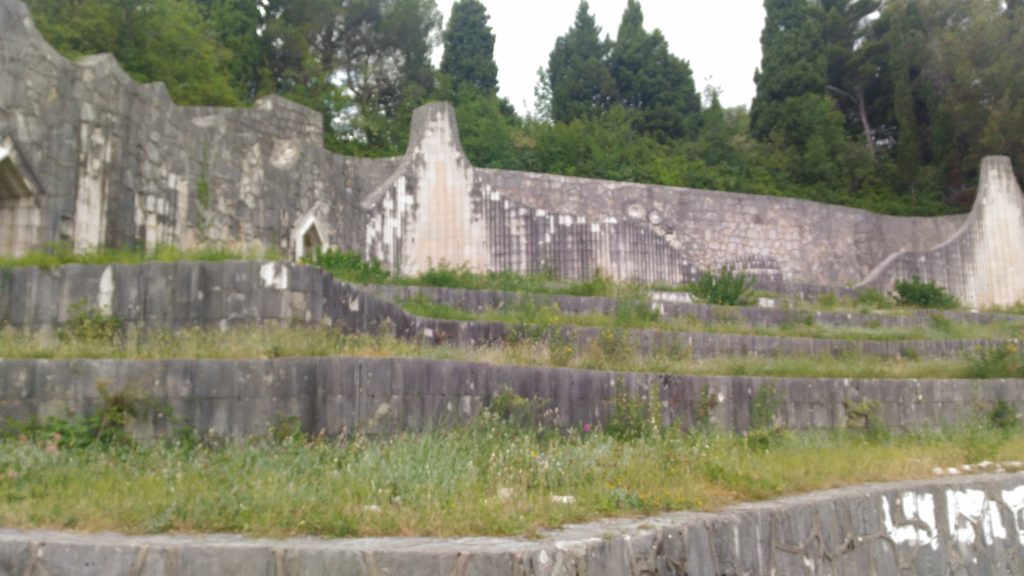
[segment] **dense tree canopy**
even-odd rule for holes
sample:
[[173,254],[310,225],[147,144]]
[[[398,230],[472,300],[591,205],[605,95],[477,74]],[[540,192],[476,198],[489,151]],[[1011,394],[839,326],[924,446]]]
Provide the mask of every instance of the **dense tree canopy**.
[[[934,214],[966,209],[974,197],[979,161],[986,154],[1006,154],[1024,172],[1024,0],[765,0],[766,22],[761,37],[763,58],[756,75],[757,95],[750,108],[724,109],[713,86],[699,96],[685,55],[673,54],[660,31],[645,29],[640,0],[628,0],[614,40],[602,33],[585,1],[580,2],[574,22],[552,47],[547,65],[539,73],[537,114],[523,119],[498,94],[493,32],[482,0],[457,0],[444,32],[434,0],[29,0],[38,27],[53,45],[70,57],[111,51],[138,82],[163,81],[179,104],[244,105],[267,93],[278,93],[323,113],[326,145],[340,153],[393,156],[404,149],[412,109],[431,98],[455,102],[464,146],[476,165],[675,185],[803,197],[902,214]],[[431,66],[431,52],[443,39],[444,53],[439,70]]]

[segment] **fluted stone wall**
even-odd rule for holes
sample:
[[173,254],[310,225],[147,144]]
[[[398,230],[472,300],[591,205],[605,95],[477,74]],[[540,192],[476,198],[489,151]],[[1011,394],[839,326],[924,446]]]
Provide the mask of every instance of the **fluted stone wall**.
[[941,285],[968,306],[1009,306],[1024,300],[1024,197],[1008,157],[986,157],[982,162],[978,195],[974,208],[965,223],[947,240],[928,250],[907,251],[892,254],[860,284],[886,290],[899,280],[909,280],[915,277]]

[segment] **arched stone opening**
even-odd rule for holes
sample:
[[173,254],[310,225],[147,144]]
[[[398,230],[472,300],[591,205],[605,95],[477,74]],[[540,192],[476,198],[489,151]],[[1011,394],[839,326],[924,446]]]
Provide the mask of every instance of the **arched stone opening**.
[[42,226],[41,189],[27,168],[21,161],[13,141],[10,137],[2,137],[0,141],[0,256],[17,257],[24,254],[39,243],[39,232]]
[[323,241],[315,222],[315,220],[302,235],[302,256],[299,257],[312,255],[323,246]]
[[297,223],[293,226],[291,234],[291,244],[295,260],[300,260],[315,253],[317,249],[324,250],[328,249],[332,231],[324,224],[323,219],[328,207],[322,202],[317,202],[308,212],[298,219]]

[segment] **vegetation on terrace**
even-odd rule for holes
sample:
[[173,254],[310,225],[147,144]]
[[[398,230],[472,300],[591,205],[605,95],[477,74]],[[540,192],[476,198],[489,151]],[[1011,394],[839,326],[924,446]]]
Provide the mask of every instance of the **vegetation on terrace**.
[[831,378],[1024,378],[1024,350],[1012,343],[967,353],[963,357],[920,359],[911,356],[893,359],[851,354],[835,356],[722,356],[695,360],[684,347],[667,347],[644,356],[634,349],[622,331],[605,329],[593,343],[580,349],[569,339],[536,340],[527,330],[518,340],[500,345],[461,347],[397,339],[387,335],[347,335],[325,327],[240,326],[223,331],[218,329],[188,329],[171,332],[151,331],[126,334],[118,319],[84,311],[56,334],[58,338],[0,330],[0,359],[56,359],[101,358],[151,360],[162,359],[246,359],[348,355],[372,358],[394,357],[421,358],[512,365],[563,367],[624,372],[641,372],[686,375],[704,375]]
[[263,536],[319,535],[324,536],[419,535],[423,536],[536,535],[540,529],[611,516],[637,516],[677,510],[712,510],[730,504],[852,484],[926,477],[937,467],[945,469],[986,460],[1024,460],[1024,439],[1017,432],[1016,416],[999,407],[978,413],[973,422],[959,429],[891,436],[881,429],[791,433],[774,428],[770,420],[746,437],[717,433],[710,425],[690,435],[651,420],[644,402],[621,397],[609,425],[557,433],[516,418],[516,408],[527,400],[512,396],[462,429],[376,439],[359,436],[337,439],[303,436],[294,419],[281,418],[264,437],[226,445],[215,438],[201,438],[186,427],[174,440],[134,443],[120,424],[130,419],[132,403],[109,397],[107,407],[90,422],[47,421],[5,424],[0,446],[0,525],[9,527],[116,531],[132,533],[195,532],[233,532]]

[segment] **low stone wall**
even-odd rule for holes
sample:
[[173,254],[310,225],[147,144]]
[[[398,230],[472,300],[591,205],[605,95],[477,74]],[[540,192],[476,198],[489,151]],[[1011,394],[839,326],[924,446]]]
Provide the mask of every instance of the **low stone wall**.
[[[265,322],[319,324],[334,326],[349,332],[372,333],[385,329],[403,338],[422,338],[437,344],[482,345],[522,338],[520,327],[502,323],[432,319],[411,315],[389,300],[337,280],[318,268],[289,264],[246,261],[186,262],[99,266],[70,265],[51,270],[15,268],[0,271],[0,324],[22,329],[43,330],[61,326],[81,310],[92,309],[121,318],[127,325],[142,328],[171,330],[193,326],[220,327]],[[883,341],[794,338],[732,334],[671,332],[656,330],[628,330],[623,335],[631,347],[644,354],[659,352],[703,358],[726,355],[832,355],[855,354],[894,358],[903,356],[938,357],[960,354],[994,342],[982,340]],[[532,335],[572,343],[578,351],[587,349],[603,332],[597,328],[565,328]]]
[[636,520],[608,520],[572,526],[543,534],[540,539],[496,538],[429,539],[413,538],[256,540],[230,535],[196,536],[139,536],[0,530],[0,574],[47,574],[159,576],[183,574],[352,575],[418,574],[424,576],[592,576],[674,574],[711,575],[832,574],[933,576],[937,574],[978,575],[1024,573],[1024,473],[853,487],[726,509],[715,513],[674,513]]
[[928,428],[961,423],[1002,400],[1024,410],[1024,380],[888,380],[681,376],[496,365],[419,359],[326,357],[228,361],[174,360],[148,361],[89,360],[0,360],[0,421],[92,414],[102,406],[104,394],[126,393],[144,399],[152,408],[135,423],[135,433],[141,437],[163,436],[182,424],[219,437],[241,438],[266,434],[269,426],[286,417],[297,417],[306,433],[334,435],[356,431],[378,434],[436,429],[468,422],[498,395],[510,392],[532,400],[541,420],[560,427],[604,423],[622,394],[645,401],[657,397],[662,423],[688,429],[706,420],[722,429],[743,432],[749,429],[752,409],[766,387],[776,401],[776,423],[789,428],[840,428],[848,426],[848,406],[874,404],[879,422],[894,429]]
[[[932,325],[936,316],[963,324],[1018,323],[1024,325],[1024,316],[1001,313],[952,310],[925,310],[899,314],[842,312],[822,310],[814,311],[780,308],[737,306],[715,306],[697,302],[675,301],[673,297],[683,299],[686,295],[661,292],[651,301],[663,318],[692,318],[699,321],[717,323],[740,322],[756,326],[774,326],[805,323],[832,326],[878,327],[919,327]],[[501,291],[393,285],[364,285],[362,289],[392,301],[410,300],[422,297],[429,302],[443,304],[459,309],[478,312],[489,309],[511,308],[520,304],[524,299],[544,305],[556,305],[561,312],[573,314],[595,313],[614,314],[619,300],[605,297],[584,297],[554,294],[529,294]]]

